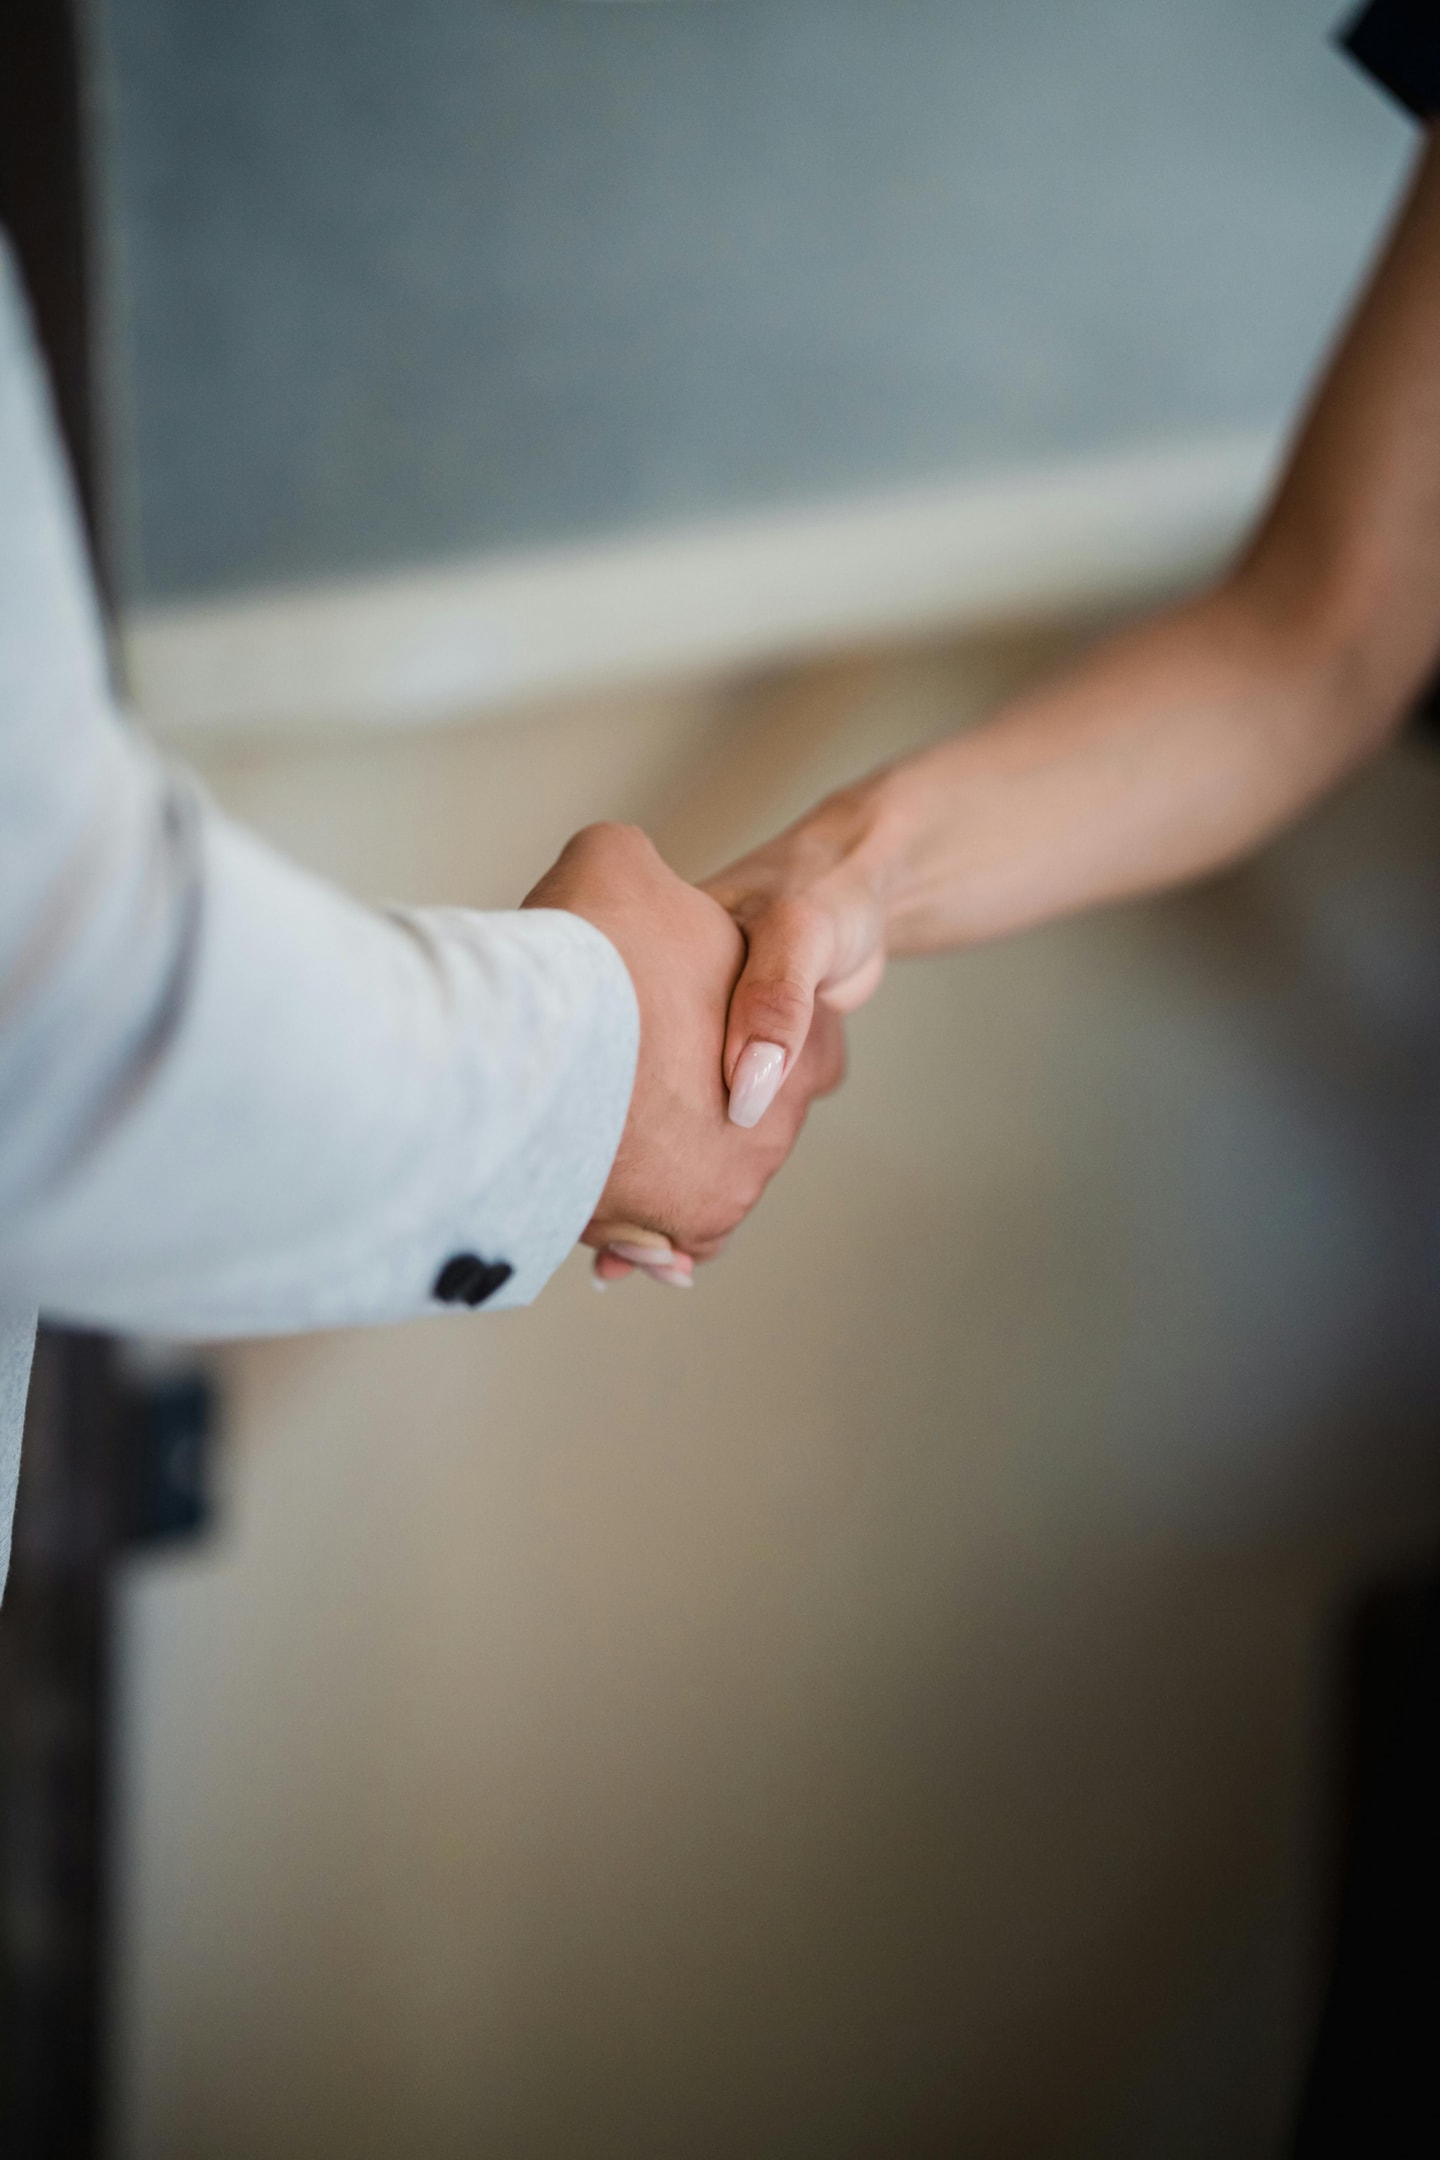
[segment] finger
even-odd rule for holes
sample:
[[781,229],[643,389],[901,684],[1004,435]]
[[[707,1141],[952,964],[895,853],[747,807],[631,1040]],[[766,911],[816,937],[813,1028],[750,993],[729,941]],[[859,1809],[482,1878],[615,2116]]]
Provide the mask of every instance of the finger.
[[598,1248],[611,1247],[624,1253],[627,1248],[633,1248],[635,1255],[642,1263],[670,1257],[673,1251],[672,1242],[665,1233],[626,1220],[596,1217],[592,1219],[582,1234],[582,1242]]
[[687,1254],[672,1250],[661,1257],[657,1252],[642,1260],[607,1247],[596,1255],[592,1268],[592,1281],[602,1288],[633,1273],[639,1273],[666,1287],[693,1288],[693,1258]]
[[837,1013],[847,1014],[856,1010],[872,996],[878,988],[885,972],[886,956],[883,948],[876,947],[860,967],[851,973],[824,986],[821,994],[824,1004]]
[[[649,1276],[652,1280],[681,1287],[690,1287],[694,1264],[690,1254],[676,1250],[662,1256],[657,1254],[646,1260],[636,1262],[632,1256],[631,1264],[637,1266],[639,1272]],[[628,1257],[621,1253],[620,1258]]]
[[837,1091],[846,1076],[847,1054],[844,1025],[839,1015],[831,1006],[827,992],[817,1003],[811,1030],[804,1050],[801,1070],[796,1084],[803,1087],[811,1100]]
[[802,1051],[810,1027],[817,989],[830,971],[834,956],[834,931],[829,911],[802,901],[779,902],[747,928],[748,956],[731,1000],[724,1056],[724,1073],[730,1093],[730,1122],[753,1128],[765,1114]]

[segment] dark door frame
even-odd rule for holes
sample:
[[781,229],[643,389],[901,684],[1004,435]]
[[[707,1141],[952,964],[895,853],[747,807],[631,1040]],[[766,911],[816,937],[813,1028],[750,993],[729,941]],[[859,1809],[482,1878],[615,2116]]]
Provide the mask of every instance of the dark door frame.
[[[27,1421],[10,1579],[0,1617],[0,2151],[7,2160],[98,2160],[104,2149],[110,1924],[110,1812],[111,1581],[123,1518],[121,1401],[113,1347],[99,1336],[44,1330],[38,1347]],[[84,128],[83,18],[74,0],[3,0],[0,10],[0,213],[24,282],[85,517],[100,590],[106,592],[92,364],[93,280]]]

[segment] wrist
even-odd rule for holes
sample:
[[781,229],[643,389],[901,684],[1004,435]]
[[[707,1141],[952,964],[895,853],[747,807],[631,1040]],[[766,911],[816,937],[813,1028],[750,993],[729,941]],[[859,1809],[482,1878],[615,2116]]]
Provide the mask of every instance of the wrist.
[[944,837],[946,820],[941,810],[940,773],[934,769],[938,753],[930,751],[882,769],[855,791],[859,798],[852,810],[853,837],[849,858],[852,873],[863,882],[877,915],[886,952],[895,955],[925,950],[927,869]]

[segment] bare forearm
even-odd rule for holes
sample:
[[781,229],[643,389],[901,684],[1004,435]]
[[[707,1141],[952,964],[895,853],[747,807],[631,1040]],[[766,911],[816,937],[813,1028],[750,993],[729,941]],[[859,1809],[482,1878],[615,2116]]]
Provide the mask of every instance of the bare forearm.
[[1161,889],[1221,867],[1263,842],[1382,745],[1440,658],[1440,152],[1432,133],[1393,232],[1303,422],[1280,486],[1237,565],[1215,589],[1107,643],[979,728],[832,796],[790,830],[712,880],[711,891],[745,928],[750,951],[731,1005],[724,1057],[732,1120],[754,1122],[777,1085],[803,1047],[816,994],[847,1010],[874,993],[888,956],[970,943],[1101,902]]
[[1235,569],[1216,590],[1106,644],[1060,679],[1009,708],[985,727],[890,770],[835,807],[855,822],[854,845],[876,883],[891,952],[916,952],[993,935],[1107,899],[1153,890],[1214,870],[1265,840],[1383,742],[1440,654],[1440,149],[1431,141],[1375,277],[1319,386],[1272,504]]
[[858,853],[875,878],[890,953],[916,953],[999,935],[1082,908],[1171,886],[1220,868],[1269,838],[1381,743],[1394,715],[1379,699],[1358,699],[1342,665],[1279,636],[1254,613],[1245,590],[1227,586],[1101,647],[1060,680],[1035,691],[981,728],[891,769],[857,792]]

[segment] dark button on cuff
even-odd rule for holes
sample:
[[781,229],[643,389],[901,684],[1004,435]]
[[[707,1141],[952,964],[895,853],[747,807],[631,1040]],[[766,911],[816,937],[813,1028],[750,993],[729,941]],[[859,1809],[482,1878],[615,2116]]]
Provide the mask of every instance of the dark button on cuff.
[[511,1265],[503,1261],[489,1262],[472,1253],[461,1253],[450,1258],[441,1269],[432,1287],[432,1297],[447,1304],[462,1303],[476,1308],[485,1302],[509,1280],[514,1271]]

